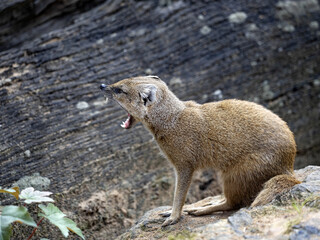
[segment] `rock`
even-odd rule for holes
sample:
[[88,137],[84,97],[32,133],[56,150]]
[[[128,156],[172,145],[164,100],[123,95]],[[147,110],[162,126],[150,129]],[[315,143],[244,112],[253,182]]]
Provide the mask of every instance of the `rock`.
[[216,90],[212,93],[212,94],[215,100],[222,100],[223,98],[223,94],[221,90],[222,89],[218,89]]
[[30,150],[26,150],[24,153],[26,157],[30,157],[31,155],[31,151]]
[[307,168],[300,170],[297,171],[297,175],[299,176],[303,175],[300,173],[304,171],[302,170],[304,170],[309,173],[300,179],[302,179],[302,183],[294,186],[291,190],[291,194],[293,195],[297,195],[297,197],[300,193],[307,192],[311,194],[320,194],[320,167],[318,166],[308,166]]
[[211,32],[211,28],[208,26],[204,26],[200,29],[200,33],[203,35],[206,35],[210,33]]
[[39,173],[35,173],[31,176],[26,176],[22,178],[13,184],[12,186],[17,186],[22,190],[29,187],[33,187],[36,190],[44,191],[45,190],[49,190],[49,187],[51,182],[48,178],[40,176],[40,174]]
[[286,0],[284,1],[279,1],[277,4],[278,9],[278,13],[277,14],[280,19],[285,20],[291,19],[293,18],[298,19],[312,14],[312,12],[316,12],[320,10],[320,8],[319,4],[317,0],[306,0],[296,1],[290,0]]
[[241,210],[229,217],[228,216],[228,221],[231,226],[236,233],[241,234],[243,233],[243,228],[251,224],[253,220],[252,219],[249,213],[243,209],[241,209]]
[[313,82],[313,84],[317,87],[319,87],[320,85],[320,79],[315,79]]
[[274,92],[272,92],[270,87],[269,82],[268,80],[265,80],[262,85],[263,92],[262,93],[262,97],[266,100],[271,100],[274,96]]
[[145,71],[146,74],[149,75],[153,74],[153,70],[149,68],[148,67]]
[[230,15],[229,16],[228,18],[230,23],[234,23],[239,24],[245,22],[246,18],[247,18],[247,14],[244,12],[237,12],[235,13],[234,13]]
[[165,219],[157,215],[154,217],[150,217],[155,215],[153,214],[155,213],[164,212],[171,208],[170,206],[162,206],[164,207],[159,207],[150,211],[149,211],[143,215],[133,227],[129,230],[130,234],[130,238],[134,238],[132,239],[139,237],[141,231],[148,232],[149,232],[153,231],[155,226],[158,228],[163,222],[164,220]]
[[76,106],[77,109],[81,110],[85,109],[89,107],[89,104],[87,102],[81,101],[82,102],[78,102]]
[[[320,200],[320,191],[317,190],[317,180],[319,176],[320,167],[310,166],[297,171],[297,176],[304,182],[293,187],[291,191],[282,194],[277,199],[283,199],[280,205],[278,201],[274,201],[270,204],[253,208],[243,208],[237,211],[233,211],[221,213],[217,213],[207,216],[195,217],[184,214],[182,218],[177,224],[161,230],[161,224],[165,219],[160,217],[158,213],[166,211],[169,207],[159,207],[149,211],[129,230],[125,233],[116,239],[170,239],[170,236],[179,236],[183,230],[187,230],[187,234],[192,239],[275,239],[279,240],[284,239],[317,239],[320,235],[319,223],[320,215],[320,205],[310,204]],[[212,197],[193,204],[193,206],[201,205],[205,202],[209,203],[219,201],[217,197]],[[301,187],[304,184],[308,185],[309,189]],[[310,191],[311,188],[316,191]],[[300,189],[298,192],[295,188]]]
[[320,207],[320,166],[308,166],[304,168],[296,171],[295,172],[296,177],[303,183],[296,185],[288,192],[277,197],[273,202],[273,204],[280,205],[286,204],[294,199],[296,200],[303,199],[307,200],[305,204],[311,207],[318,208]]
[[302,183],[297,185],[292,188],[291,193],[296,196],[299,196],[299,194],[304,193],[315,193],[320,192],[320,181],[316,181],[312,183]]
[[316,21],[312,21],[312,23],[311,21],[309,25],[310,29],[315,30],[317,30],[319,27],[319,23]]
[[131,37],[136,37],[143,36],[146,32],[147,30],[143,28],[140,29],[131,31],[128,35]]
[[311,165],[310,166],[306,166],[305,168],[297,170],[295,170],[295,174],[300,181],[305,182],[312,181],[316,181],[320,180],[320,168],[319,166],[315,166]]
[[284,32],[291,32],[295,31],[295,27],[293,25],[289,24],[281,24],[280,27]]
[[204,21],[204,17],[201,13],[199,16],[198,14],[198,19],[202,21],[203,19]]
[[257,25],[254,23],[249,24],[247,26],[247,30],[250,31],[257,31],[258,29]]
[[308,216],[308,219],[302,221],[298,224],[292,227],[292,231],[289,237],[290,240],[310,239],[319,239],[320,237],[320,230],[319,225],[320,213],[318,212],[319,213],[315,213],[309,214],[312,216]]
[[174,88],[177,87],[181,87],[183,84],[182,80],[180,79],[182,78],[175,77],[171,79],[169,83],[170,87]]

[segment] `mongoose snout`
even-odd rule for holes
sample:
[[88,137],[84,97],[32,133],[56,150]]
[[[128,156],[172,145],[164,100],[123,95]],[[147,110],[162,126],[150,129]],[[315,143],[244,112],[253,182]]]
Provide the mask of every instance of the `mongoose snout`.
[[[107,102],[109,99],[113,99],[113,94],[128,94],[121,89],[122,88],[116,87],[111,87],[105,84],[101,84],[100,86],[100,90],[101,90],[104,92],[106,99]],[[129,129],[130,128],[134,125],[135,121],[134,117],[128,112],[128,116],[126,120],[121,123],[120,126],[125,129]],[[120,106],[122,106],[121,103]]]
[[[181,101],[171,92],[165,82],[155,75],[125,79],[110,85],[103,84],[99,87],[128,112],[128,119],[120,125],[126,129],[131,128],[135,122],[141,122],[153,135],[160,149],[175,169],[176,181],[172,211],[162,226],[178,223],[182,210],[194,215],[210,214],[217,211],[224,211],[236,209],[245,206],[255,206],[265,204],[273,200],[276,195],[289,189],[300,182],[293,176],[293,166],[296,153],[296,146],[293,134],[283,120],[278,116],[262,106],[251,102],[233,99],[201,104],[191,101]],[[210,168],[219,172],[222,179],[225,201],[217,204],[205,205],[199,208],[183,209],[184,203],[193,174],[196,170]]]

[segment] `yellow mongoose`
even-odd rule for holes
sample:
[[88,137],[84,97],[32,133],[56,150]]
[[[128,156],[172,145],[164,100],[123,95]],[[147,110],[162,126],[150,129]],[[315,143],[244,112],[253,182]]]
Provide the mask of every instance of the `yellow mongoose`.
[[186,210],[189,214],[198,215],[209,214],[216,211],[222,211],[235,209],[245,206],[254,206],[268,203],[279,193],[290,188],[299,182],[293,175],[293,167],[296,151],[296,147],[293,135],[285,122],[272,112],[257,104],[245,101],[235,100],[225,100],[201,105],[191,101],[184,102],[180,100],[169,90],[167,86],[158,76],[145,76],[125,79],[108,86],[104,85],[99,86],[110,97],[117,101],[128,113],[128,119],[120,125],[127,130],[137,122],[141,122],[152,133],[160,148],[175,168],[176,180],[172,213],[165,221],[162,226],[173,224],[179,220],[186,196],[194,171],[198,169],[213,168],[221,173],[225,202]]

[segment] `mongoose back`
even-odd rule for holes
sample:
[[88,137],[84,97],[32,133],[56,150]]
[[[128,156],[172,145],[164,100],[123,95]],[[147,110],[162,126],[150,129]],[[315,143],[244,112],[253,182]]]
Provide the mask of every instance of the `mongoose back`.
[[296,146],[293,135],[285,122],[275,114],[258,104],[246,101],[236,100],[226,100],[202,104],[198,104],[192,101],[180,101],[160,78],[155,76],[145,76],[125,79],[108,86],[101,84],[101,89],[105,91],[107,95],[117,101],[128,113],[128,119],[120,125],[125,129],[129,129],[137,122],[141,122],[153,135],[159,147],[175,168],[176,180],[172,212],[162,225],[174,224],[179,220],[186,196],[194,171],[199,169],[210,168],[214,169],[220,173],[222,179],[225,202],[196,208],[186,209],[189,214],[198,215],[210,214],[216,211],[222,211],[236,209],[245,206],[255,206],[268,203],[279,193],[289,189],[300,182],[293,177],[293,168],[296,151]]

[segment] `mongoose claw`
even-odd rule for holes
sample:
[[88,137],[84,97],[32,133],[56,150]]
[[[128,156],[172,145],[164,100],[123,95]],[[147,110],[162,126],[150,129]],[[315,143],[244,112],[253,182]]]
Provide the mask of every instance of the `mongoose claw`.
[[170,217],[172,211],[171,210],[169,211],[164,212],[158,214],[161,216],[164,217]]
[[171,217],[167,218],[164,222],[161,227],[163,228],[169,225],[171,225],[176,224],[179,220],[181,218],[177,217],[177,218],[176,218]]
[[203,215],[204,215],[204,211],[203,208],[195,208],[191,209],[187,209],[183,211],[186,212],[190,215],[198,216]]

